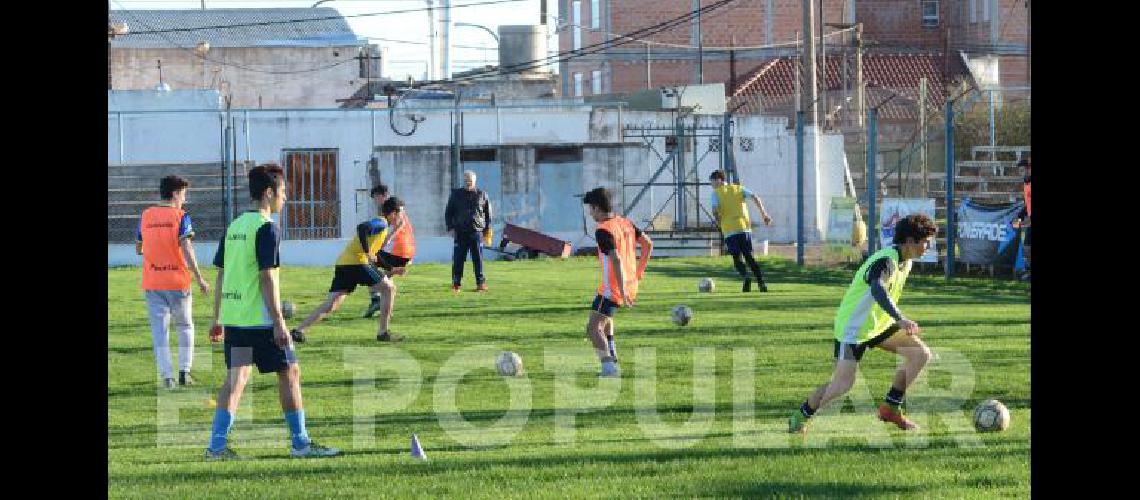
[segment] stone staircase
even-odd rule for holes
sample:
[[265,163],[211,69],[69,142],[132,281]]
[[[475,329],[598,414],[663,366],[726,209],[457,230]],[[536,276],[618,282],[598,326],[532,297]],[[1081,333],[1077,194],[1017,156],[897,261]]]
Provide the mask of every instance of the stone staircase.
[[[226,217],[224,177],[220,163],[196,163],[192,164],[166,164],[114,165],[108,166],[108,243],[134,243],[139,218],[143,210],[159,202],[160,198],[158,190],[160,179],[168,175],[178,175],[190,182],[185,208],[192,218],[196,235],[199,240],[219,240],[229,222]],[[245,165],[238,163],[232,189],[235,202],[235,213],[248,209],[249,200]]]

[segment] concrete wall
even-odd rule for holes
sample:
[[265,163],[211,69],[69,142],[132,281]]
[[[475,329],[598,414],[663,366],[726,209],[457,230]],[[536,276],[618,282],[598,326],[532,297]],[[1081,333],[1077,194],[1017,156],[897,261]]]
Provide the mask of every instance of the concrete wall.
[[[622,187],[622,182],[645,182],[661,161],[640,139],[621,140],[621,128],[627,124],[666,126],[672,124],[672,114],[574,106],[464,110],[464,148],[496,148],[496,162],[483,165],[480,185],[495,193],[496,234],[501,234],[502,223],[511,222],[544,231],[544,223],[559,230],[549,232],[576,245],[591,244],[592,221],[586,221],[586,232],[571,225],[583,213],[580,200],[572,196],[601,185],[615,191],[620,212],[639,189]],[[443,211],[449,192],[456,184],[450,165],[451,111],[443,109],[413,111],[426,117],[411,137],[394,133],[385,110],[234,110],[237,159],[254,163],[281,162],[283,149],[333,148],[338,150],[341,239],[288,243],[306,248],[302,255],[282,255],[289,265],[327,265],[351,234],[353,226],[376,213],[367,194],[371,184],[368,161],[375,156],[378,177],[408,203],[409,213],[416,228],[420,261],[447,260],[451,245],[444,235]],[[108,164],[213,162],[221,158],[221,112],[123,113],[108,113]],[[795,137],[784,119],[749,116],[737,118],[735,149],[742,181],[761,195],[776,224],[760,231],[771,241],[792,241],[795,236]],[[838,135],[817,135],[808,131],[804,201],[808,211],[808,241],[818,240],[824,229],[830,197],[842,193],[842,138]],[[670,215],[673,208],[665,203],[670,188],[655,188],[628,216],[642,225],[659,209]],[[547,164],[536,160],[535,148],[552,146],[582,146],[581,162]],[[714,151],[699,164],[695,177],[703,181],[719,165]],[[136,262],[133,252],[112,250],[109,264]],[[700,116],[698,125],[719,126],[720,116]],[[700,138],[695,145],[699,157],[708,150],[709,139]],[[396,128],[406,133],[412,125],[395,114]],[[700,193],[701,202],[707,204],[709,190],[705,186]],[[658,151],[664,153],[664,138],[653,141]],[[689,218],[697,217],[698,207],[689,206]],[[745,141],[752,142],[752,151],[743,151]],[[668,172],[659,181],[671,180]]]
[[[112,85],[115,90],[152,90],[159,83],[157,61],[162,61],[163,81],[176,90],[189,89],[222,89],[227,86],[232,99],[232,106],[238,108],[334,108],[340,106],[335,100],[347,98],[365,83],[359,76],[359,63],[351,59],[358,53],[358,46],[327,47],[256,47],[242,48],[220,47],[211,49],[206,60],[197,56],[192,50],[178,48],[164,49],[112,48],[109,55],[112,72]],[[323,70],[292,73],[280,73],[313,68],[328,68]],[[230,64],[221,64],[213,61],[224,61]]]

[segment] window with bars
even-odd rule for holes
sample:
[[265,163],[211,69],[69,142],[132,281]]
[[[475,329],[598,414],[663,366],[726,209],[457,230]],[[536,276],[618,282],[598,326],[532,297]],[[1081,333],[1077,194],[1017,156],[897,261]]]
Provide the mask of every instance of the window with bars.
[[938,26],[939,22],[939,0],[921,0],[922,12],[922,26],[927,27]]
[[283,239],[327,239],[340,237],[340,200],[338,192],[338,172],[337,167],[338,149],[291,149],[283,151],[286,186],[286,201],[281,215]]

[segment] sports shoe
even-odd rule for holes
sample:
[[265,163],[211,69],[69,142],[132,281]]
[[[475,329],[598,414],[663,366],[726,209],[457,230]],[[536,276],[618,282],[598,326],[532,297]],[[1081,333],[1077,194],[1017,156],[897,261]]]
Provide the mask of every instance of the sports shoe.
[[295,343],[305,343],[305,336],[302,330],[298,329],[294,329],[290,331],[290,335],[292,339]]
[[456,294],[460,293],[461,289],[460,285],[456,284],[453,284],[451,288],[452,292]]
[[195,382],[191,375],[189,371],[180,371],[179,376],[179,386],[190,386],[195,385]]
[[482,284],[478,284],[477,287],[477,291],[480,292],[484,292],[488,290],[488,286],[484,283]]
[[231,448],[227,447],[222,450],[215,452],[207,449],[205,453],[205,459],[209,461],[226,460],[239,460],[242,458]]
[[398,342],[404,340],[404,336],[397,334],[388,331],[381,334],[377,335],[376,340],[383,342]]
[[758,283],[758,291],[763,292],[768,292],[768,288],[765,282],[761,281],[759,282]]
[[788,433],[806,433],[807,428],[808,418],[804,416],[803,412],[797,408],[789,418],[789,426]]
[[176,384],[174,379],[172,378],[166,378],[165,380],[164,378],[163,386],[165,389],[172,390],[176,388]]
[[883,403],[879,406],[878,413],[878,418],[885,422],[893,423],[903,430],[913,430],[918,429],[918,425],[906,418],[901,409],[897,411],[893,409],[887,403]]
[[372,298],[372,299],[366,311],[363,316],[363,318],[370,318],[377,312],[381,309],[381,304],[379,298]]
[[615,363],[612,368],[607,370],[607,368],[603,365],[602,369],[598,376],[598,377],[609,378],[615,378],[620,377],[620,371]]
[[294,458],[308,458],[312,457],[317,458],[338,456],[340,453],[339,449],[322,446],[314,442],[310,442],[306,447],[301,449],[291,448],[290,456]]
[[751,290],[751,279],[749,278],[745,278],[743,282],[742,291],[743,292],[750,292]]

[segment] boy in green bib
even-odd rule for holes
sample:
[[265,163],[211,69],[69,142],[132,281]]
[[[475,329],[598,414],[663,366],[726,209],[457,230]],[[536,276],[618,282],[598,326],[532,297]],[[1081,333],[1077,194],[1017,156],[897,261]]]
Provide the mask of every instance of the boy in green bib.
[[858,363],[867,349],[877,347],[904,357],[904,364],[896,373],[891,387],[878,411],[879,420],[892,423],[905,430],[917,429],[917,425],[905,416],[902,408],[906,389],[920,373],[931,357],[931,351],[921,339],[919,325],[902,314],[896,305],[912,266],[912,260],[924,254],[937,232],[937,227],[929,217],[921,214],[905,216],[896,224],[893,245],[871,255],[858,269],[842,300],[834,322],[834,347],[835,367],[831,380],[818,388],[789,418],[789,432],[796,433],[804,432],[808,421],[819,409],[845,394],[853,384]]
[[269,215],[280,213],[287,195],[283,170],[278,165],[261,165],[250,170],[248,176],[250,194],[256,209],[244,213],[230,223],[219,245],[213,263],[218,269],[214,309],[214,321],[211,336],[214,341],[224,326],[224,353],[228,374],[217,396],[217,404],[210,439],[205,454],[206,460],[224,460],[240,458],[227,444],[228,436],[241,396],[255,364],[260,373],[277,373],[280,403],[292,437],[291,457],[328,457],[337,455],[340,451],[311,442],[306,429],[300,383],[300,371],[291,337],[281,311],[279,271],[280,263],[279,253],[280,231]]

